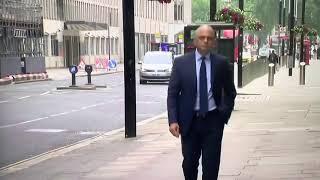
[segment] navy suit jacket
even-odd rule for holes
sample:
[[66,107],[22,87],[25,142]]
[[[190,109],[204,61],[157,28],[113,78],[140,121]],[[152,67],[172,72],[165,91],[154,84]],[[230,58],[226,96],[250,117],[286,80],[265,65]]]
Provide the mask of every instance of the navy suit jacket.
[[[177,122],[180,127],[180,133],[185,136],[189,131],[194,114],[194,110],[196,98],[197,90],[196,62],[195,57],[195,52],[191,52],[179,57],[174,60],[171,76],[168,88],[167,105],[169,124]],[[210,54],[211,66],[211,85],[213,93],[213,97],[217,106],[219,117],[218,119],[227,124],[234,106],[234,100],[237,93],[232,79],[233,79],[230,67],[225,57],[215,54]]]

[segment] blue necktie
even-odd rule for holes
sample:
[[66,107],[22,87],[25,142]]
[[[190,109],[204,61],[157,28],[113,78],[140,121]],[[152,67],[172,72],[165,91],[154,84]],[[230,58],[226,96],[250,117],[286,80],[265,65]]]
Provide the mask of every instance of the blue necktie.
[[200,109],[199,111],[201,115],[205,116],[208,111],[208,99],[207,82],[207,78],[206,69],[205,58],[207,57],[201,57],[202,63],[201,61],[200,72],[200,85],[199,89],[200,95]]

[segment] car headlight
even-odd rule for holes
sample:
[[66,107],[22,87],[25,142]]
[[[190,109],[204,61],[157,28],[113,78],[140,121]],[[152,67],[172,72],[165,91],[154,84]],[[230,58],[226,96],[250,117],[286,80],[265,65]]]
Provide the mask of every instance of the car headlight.
[[171,68],[169,68],[165,70],[165,72],[169,72],[170,73],[171,72]]

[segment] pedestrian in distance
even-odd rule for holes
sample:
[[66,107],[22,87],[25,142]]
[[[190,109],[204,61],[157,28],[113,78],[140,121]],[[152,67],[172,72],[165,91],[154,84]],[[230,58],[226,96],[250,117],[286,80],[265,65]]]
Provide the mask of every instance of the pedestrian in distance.
[[202,180],[214,180],[218,178],[220,162],[222,137],[223,137],[224,125],[227,124],[234,107],[234,100],[236,96],[236,90],[233,81],[231,70],[225,57],[211,52],[215,45],[216,36],[214,29],[208,25],[201,25],[195,32],[194,44],[196,48],[195,51],[176,58],[173,65],[171,77],[168,88],[167,106],[168,114],[169,129],[173,136],[178,138],[181,136],[182,151],[183,159],[182,166],[185,180],[196,180],[198,175],[198,169],[200,156],[202,155]]
[[272,63],[276,65],[278,62],[278,58],[277,53],[276,55],[274,50],[272,50],[272,51],[268,58],[270,64],[271,63]]
[[276,71],[278,63],[278,58],[277,53],[276,55],[274,50],[272,50],[272,51],[268,58],[269,63],[273,63],[274,64],[273,68],[274,66],[274,73],[276,73]]

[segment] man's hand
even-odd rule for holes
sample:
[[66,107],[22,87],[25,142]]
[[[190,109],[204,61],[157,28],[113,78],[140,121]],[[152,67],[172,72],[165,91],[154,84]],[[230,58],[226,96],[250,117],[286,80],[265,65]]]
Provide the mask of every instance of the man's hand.
[[178,123],[171,123],[169,129],[169,130],[173,136],[177,137],[178,138],[179,138],[180,132]]

